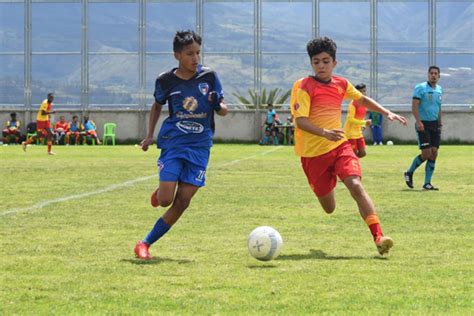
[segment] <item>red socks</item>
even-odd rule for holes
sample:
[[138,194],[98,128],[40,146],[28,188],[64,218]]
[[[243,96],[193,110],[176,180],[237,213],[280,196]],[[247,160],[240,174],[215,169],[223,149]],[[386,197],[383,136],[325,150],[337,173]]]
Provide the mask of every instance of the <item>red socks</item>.
[[378,216],[375,214],[371,214],[373,215],[370,215],[365,218],[365,221],[368,226],[375,241],[378,237],[383,236],[383,234],[380,226],[380,222]]

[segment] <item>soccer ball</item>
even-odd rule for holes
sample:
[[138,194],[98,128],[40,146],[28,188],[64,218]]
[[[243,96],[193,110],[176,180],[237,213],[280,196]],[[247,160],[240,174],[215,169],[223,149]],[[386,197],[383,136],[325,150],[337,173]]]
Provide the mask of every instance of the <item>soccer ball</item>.
[[248,248],[250,255],[259,260],[264,261],[269,261],[276,258],[280,253],[283,243],[282,238],[278,231],[271,227],[267,226],[261,226],[256,228],[249,234],[247,242]]
[[386,144],[390,146],[390,145],[394,145],[393,141],[389,140],[389,142],[388,140]]

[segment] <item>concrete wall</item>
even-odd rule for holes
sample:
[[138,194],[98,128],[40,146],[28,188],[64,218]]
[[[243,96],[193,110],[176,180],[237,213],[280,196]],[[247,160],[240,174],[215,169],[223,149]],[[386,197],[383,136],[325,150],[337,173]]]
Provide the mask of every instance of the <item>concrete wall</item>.
[[[98,128],[99,137],[103,134],[103,125],[107,122],[115,122],[117,126],[117,137],[119,141],[134,139],[135,140],[141,139],[145,136],[148,123],[148,111],[138,111],[134,109],[109,109],[91,109],[87,112]],[[231,140],[253,142],[257,142],[262,134],[261,126],[265,116],[265,111],[245,110],[233,110],[225,117],[216,116],[216,133],[215,138],[221,140]],[[458,140],[465,142],[474,143],[474,110],[469,108],[444,108],[443,113],[443,140]],[[389,122],[385,119],[383,125],[384,139],[397,139],[407,141],[416,141],[416,135],[414,131],[414,119],[409,108],[405,107],[391,110],[405,116],[410,120],[407,128],[397,123]],[[22,122],[22,131],[24,132],[27,123],[36,119],[36,111],[27,111],[17,108],[0,108],[0,120],[3,128],[6,121],[10,119],[9,113],[15,110],[18,119]],[[74,114],[82,118],[82,111],[60,110],[53,116],[57,121],[61,115],[65,115],[69,121]],[[289,111],[278,111],[281,121],[285,120],[289,115]],[[155,130],[155,136],[161,123],[168,113],[164,111]],[[370,132],[366,130],[366,139],[370,140]],[[346,114],[343,113],[343,120]]]

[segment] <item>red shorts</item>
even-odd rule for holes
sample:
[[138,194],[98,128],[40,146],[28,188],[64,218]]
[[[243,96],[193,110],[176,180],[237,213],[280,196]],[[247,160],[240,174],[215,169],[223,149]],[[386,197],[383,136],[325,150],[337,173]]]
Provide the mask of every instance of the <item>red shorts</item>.
[[36,126],[37,131],[45,133],[44,132],[44,130],[53,128],[52,127],[51,124],[49,120],[47,121],[39,121],[38,119],[37,124],[37,128]]
[[345,142],[329,152],[319,156],[313,157],[301,157],[301,161],[303,169],[306,175],[311,188],[318,197],[321,197],[331,192],[336,185],[337,180],[337,176],[342,180],[349,176],[357,176],[361,177],[361,169],[358,158],[354,153],[349,142]]
[[354,152],[357,152],[362,149],[365,149],[366,146],[365,141],[365,140],[362,136],[361,138],[355,139],[349,139],[349,141]]

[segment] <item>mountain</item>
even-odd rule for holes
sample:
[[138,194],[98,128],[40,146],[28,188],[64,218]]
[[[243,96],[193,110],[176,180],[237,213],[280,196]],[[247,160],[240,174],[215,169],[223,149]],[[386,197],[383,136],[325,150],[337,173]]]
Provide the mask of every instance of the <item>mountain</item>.
[[[89,3],[89,65],[90,103],[137,103],[138,83],[138,5],[134,3]],[[379,2],[378,7],[378,76],[379,88],[378,99],[386,104],[409,104],[412,87],[418,82],[426,80],[428,33],[427,2]],[[80,40],[81,3],[33,3],[33,52],[73,52],[69,55],[33,55],[33,98],[42,98],[44,91],[55,90],[61,103],[79,103],[81,75],[80,66]],[[254,89],[254,2],[204,2],[203,63],[217,70],[225,88],[228,103],[236,102],[231,92],[246,94],[248,89]],[[295,79],[312,73],[304,47],[312,35],[311,20],[312,10],[310,2],[262,2],[262,87],[288,89]],[[448,103],[473,104],[474,69],[474,3],[466,2],[437,2],[437,46],[440,51],[449,51],[453,53],[437,56],[437,62],[442,68],[442,84],[445,89]],[[338,44],[338,65],[336,72],[354,82],[369,81],[370,46],[369,3],[320,2],[320,33],[334,38]],[[167,70],[175,65],[171,50],[175,30],[193,28],[195,24],[195,4],[166,2],[147,4],[147,51],[160,53],[147,54],[147,95],[151,101],[154,80],[159,73]],[[23,3],[0,3],[0,52],[22,52],[24,47],[23,30]],[[22,102],[23,90],[23,56],[0,55],[0,103]],[[388,52],[413,51],[418,54],[388,54]]]

